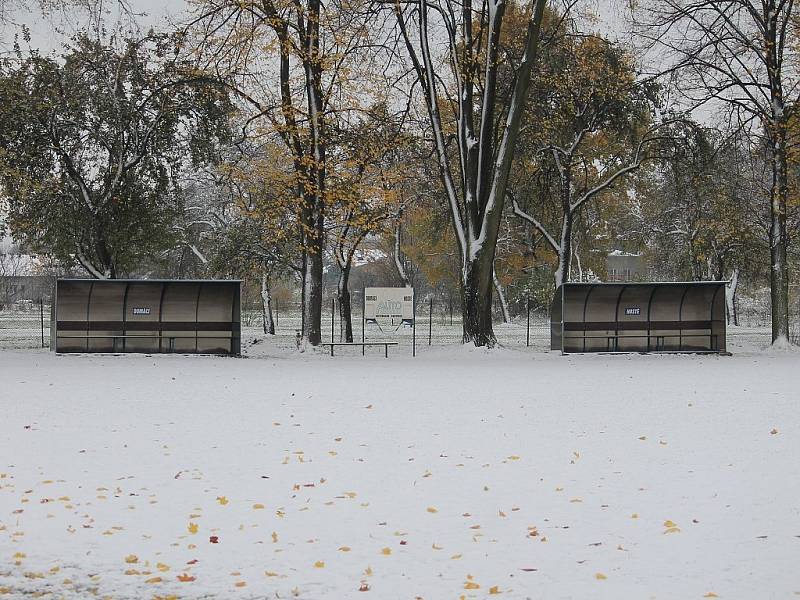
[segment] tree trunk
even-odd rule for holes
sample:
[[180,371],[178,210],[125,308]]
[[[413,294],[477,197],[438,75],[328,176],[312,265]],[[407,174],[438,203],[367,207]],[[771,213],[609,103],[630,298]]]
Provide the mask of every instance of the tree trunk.
[[262,318],[263,330],[265,334],[275,335],[275,325],[273,317],[271,291],[269,282],[269,278],[266,272],[262,270],[261,277],[261,288],[260,292],[262,304]]
[[353,340],[352,315],[351,300],[349,288],[349,278],[351,266],[352,265],[348,264],[341,269],[337,287],[337,299],[339,307],[340,319],[343,329],[344,337],[344,341],[351,344]]
[[477,253],[476,258],[466,263],[463,269],[461,286],[462,291],[463,333],[463,343],[472,342],[478,347],[483,346],[493,347],[496,343],[496,339],[492,325],[492,284],[493,261],[485,259],[483,251]]
[[306,240],[307,248],[307,255],[304,276],[304,307],[303,323],[304,327],[303,336],[305,340],[313,346],[318,346],[321,342],[321,328],[323,293],[323,234],[321,224],[321,210],[318,210],[319,216],[314,219],[315,229],[312,236],[308,236]]
[[[773,141],[772,156],[773,179],[770,194],[771,219],[769,232],[771,261],[770,278],[771,290],[772,340],[773,344],[788,344],[789,336],[788,275],[786,214],[788,190],[787,158],[786,153],[786,125],[782,117],[772,124]],[[782,105],[778,110],[782,116],[783,112]]]
[[573,222],[573,214],[568,210],[564,212],[562,219],[562,228],[558,253],[558,265],[555,274],[555,284],[557,288],[570,279],[569,275],[571,252],[571,234]]
[[396,269],[401,281],[402,286],[407,287],[411,285],[411,283],[402,261],[401,239],[401,225],[399,220],[395,228],[394,237],[394,243],[393,258]]
[[726,285],[726,313],[728,323],[737,326],[739,325],[738,316],[736,309],[736,296],[738,285],[739,269],[735,267],[730,279]]
[[505,294],[501,284],[497,277],[496,273],[493,269],[492,279],[493,277],[493,285],[498,297],[500,304],[503,321],[504,323],[508,323],[511,321],[509,309]]

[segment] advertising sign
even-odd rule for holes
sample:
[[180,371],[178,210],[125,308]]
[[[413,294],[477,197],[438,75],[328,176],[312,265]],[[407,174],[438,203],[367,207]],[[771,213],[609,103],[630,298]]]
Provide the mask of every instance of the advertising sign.
[[414,313],[413,306],[413,287],[374,287],[364,289],[365,298],[364,303],[364,318],[369,323],[387,322],[393,324],[413,324]]

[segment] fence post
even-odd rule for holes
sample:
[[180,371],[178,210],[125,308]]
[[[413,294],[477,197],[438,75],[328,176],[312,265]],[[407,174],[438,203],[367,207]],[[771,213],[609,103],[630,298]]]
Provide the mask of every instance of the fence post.
[[412,357],[416,357],[416,294],[412,293]]
[[362,356],[365,356],[365,307],[366,297],[365,288],[363,288],[362,295]]
[[526,329],[527,327],[526,338],[526,347],[529,347],[530,343],[530,298],[527,298],[526,304],[527,316],[527,324]]
[[44,326],[43,303],[43,298],[40,297],[40,309],[41,331],[41,340],[42,348],[45,348],[44,331]]
[[278,322],[279,314],[279,310],[278,305],[279,307],[279,302],[276,298],[275,303],[275,326],[276,334],[277,336]]
[[331,298],[331,311],[332,309],[331,318],[331,342],[333,345],[334,341],[335,321],[335,298]]
[[449,297],[449,310],[450,322],[450,326],[454,325],[453,324],[453,314],[452,297]]
[[429,312],[429,346],[431,345],[432,341],[432,323],[433,301],[433,297],[431,297],[429,307],[430,305]]

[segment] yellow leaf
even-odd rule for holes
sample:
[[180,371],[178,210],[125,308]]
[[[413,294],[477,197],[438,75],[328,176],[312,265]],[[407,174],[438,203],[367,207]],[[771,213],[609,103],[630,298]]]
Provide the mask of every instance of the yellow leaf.
[[124,572],[125,576],[138,575],[141,573],[138,570],[134,569],[129,569]]
[[156,566],[157,569],[161,572],[165,572],[169,570],[170,568],[169,566],[163,563],[159,562],[158,562]]
[[435,543],[432,544],[432,549],[437,550],[442,550],[443,548],[443,547],[438,545]]
[[247,585],[245,581],[239,581],[234,584],[236,586],[234,587],[240,588],[244,587]]
[[279,574],[275,572],[270,571],[266,571],[265,574],[268,577],[275,577],[279,576]]
[[352,549],[350,547],[346,546],[342,546],[337,549],[340,551],[344,552],[348,552]]
[[464,555],[460,554],[455,554],[451,556],[451,559],[456,560],[460,559]]
[[125,562],[129,564],[133,564],[137,563],[139,559],[136,555],[131,554],[125,557]]
[[325,562],[323,561],[317,561],[314,563],[314,567],[317,568],[324,568],[325,566]]
[[161,577],[157,576],[145,580],[145,583],[149,584],[153,584],[160,583],[163,581]]
[[495,586],[497,585],[490,587],[489,592],[490,595],[500,594],[503,593],[499,590],[499,586]]
[[716,593],[712,592],[709,592],[703,595],[704,598],[718,598],[718,596]]
[[467,581],[464,585],[464,589],[480,589],[480,585],[478,583],[471,581]]
[[384,547],[381,551],[382,554],[385,555],[391,555],[392,552],[390,548],[388,547]]
[[507,457],[509,460],[519,460],[520,458],[520,456],[516,455],[512,455]]
[[253,505],[253,509],[256,510],[260,510],[265,508],[264,504],[258,503],[257,503]]
[[667,534],[676,533],[681,531],[680,528],[676,527],[671,527],[667,529],[662,533]]
[[634,519],[638,519],[639,516],[638,513],[632,513],[631,518]]
[[434,507],[428,507],[427,510],[427,512],[432,513],[438,513],[438,509],[437,509]]
[[365,570],[364,573],[365,576],[371,576],[373,575],[373,571],[369,565]]
[[606,580],[607,578],[606,574],[600,573],[599,572],[595,574],[595,578],[598,580]]
[[670,520],[666,520],[663,525],[667,528],[671,528],[678,527],[676,526],[678,525]]
[[188,525],[188,530],[190,534],[196,534],[198,531],[199,527],[196,523],[190,522]]
[[272,534],[272,539],[273,543],[277,543],[278,541],[278,536],[277,532],[273,531]]

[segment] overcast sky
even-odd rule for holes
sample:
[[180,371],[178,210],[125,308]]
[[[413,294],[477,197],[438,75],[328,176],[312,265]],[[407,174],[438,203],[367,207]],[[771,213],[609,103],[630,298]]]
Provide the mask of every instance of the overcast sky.
[[[54,29],[61,29],[68,33],[77,29],[86,24],[89,15],[71,11],[66,19],[62,16],[57,16],[52,19],[43,19],[39,11],[12,10],[10,16],[16,24],[27,26],[31,32],[31,46],[45,51],[52,50],[60,50],[64,37],[54,33]],[[136,20],[140,28],[167,28],[170,22],[180,21],[187,11],[187,0],[128,0],[128,4],[138,16]],[[591,10],[597,14],[597,28],[613,37],[618,37],[625,28],[623,11],[619,7],[623,5],[622,0],[585,0],[583,7]],[[106,19],[106,24],[111,24],[118,18],[119,12],[116,0],[101,0],[110,12]],[[16,30],[13,26],[0,27],[3,31],[2,38],[4,45],[8,46]]]

